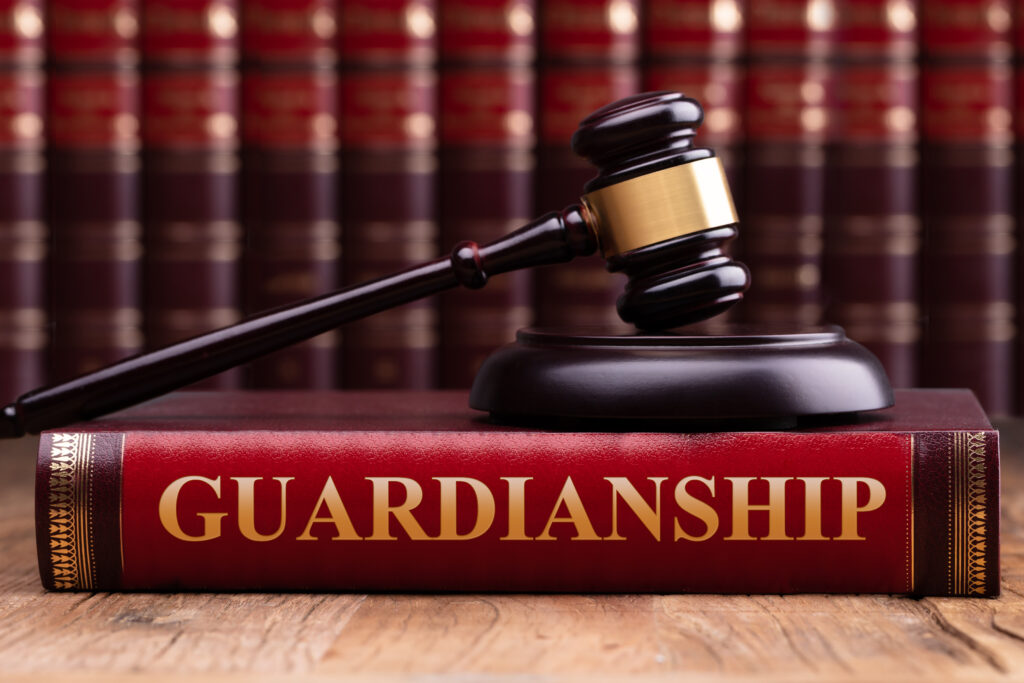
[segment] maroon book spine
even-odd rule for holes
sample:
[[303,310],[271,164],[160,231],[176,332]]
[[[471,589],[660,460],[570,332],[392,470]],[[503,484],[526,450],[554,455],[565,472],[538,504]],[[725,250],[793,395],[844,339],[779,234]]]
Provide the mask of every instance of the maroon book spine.
[[[533,27],[511,22],[503,4],[453,1],[442,3],[440,105],[440,209],[442,242],[447,250],[464,239],[482,243],[498,238],[530,220],[533,209],[532,192],[535,135],[534,74],[531,60],[519,58],[506,44],[533,40]],[[452,291],[441,296],[441,385],[449,388],[468,387],[486,356],[497,347],[513,340],[516,330],[533,322],[531,274],[523,270],[500,276],[479,291]],[[471,17],[486,11],[505,18],[504,29],[494,32],[491,50],[481,50],[481,37],[473,31]],[[533,51],[520,50],[519,55],[529,55]]]
[[49,5],[48,153],[49,159],[48,207],[53,239],[51,277],[54,330],[51,379],[62,380],[94,369],[142,350],[141,274],[142,240],[139,207],[139,80],[136,72],[138,20],[136,3],[131,0],[56,0]]
[[824,289],[826,294],[827,319],[844,327],[851,338],[863,344],[879,358],[894,386],[904,387],[916,385],[921,321],[918,292],[921,233],[917,208],[918,70],[914,57],[916,17],[915,5],[907,2],[894,9],[881,0],[850,0],[840,15],[834,127],[834,141],[827,153]]
[[[320,0],[298,3],[279,0],[260,0],[244,5],[242,19],[242,132],[243,142],[242,201],[248,249],[246,255],[247,309],[254,312],[332,291],[339,285],[340,233],[337,217],[338,133],[334,3]],[[254,387],[328,389],[336,385],[339,334],[333,331],[274,353],[253,363],[251,376]]]
[[42,50],[44,27],[41,2],[5,2],[0,5],[0,398],[13,398],[45,382],[49,333],[46,284],[49,241],[45,210],[45,79]]
[[[594,168],[571,151],[570,140],[580,121],[593,111],[615,100],[638,92],[640,88],[638,57],[639,30],[638,3],[622,2],[613,13],[604,0],[586,2],[559,0],[549,1],[540,4],[540,60],[538,66],[538,138],[535,186],[535,215],[557,210],[579,200],[585,183],[595,175]],[[534,303],[538,324],[553,326],[606,326],[624,331],[631,329],[616,315],[615,302],[624,289],[624,277],[607,273],[604,261],[596,255],[536,271]],[[595,41],[606,44],[608,48],[604,53],[594,48]]]
[[[237,203],[239,77],[236,69],[238,25],[234,0],[150,0],[145,6],[142,28],[143,66],[142,93],[144,161],[144,216],[146,224],[146,326],[148,347],[155,348],[240,320],[242,235]],[[227,388],[241,386],[242,371],[236,368],[199,383],[202,388]]]
[[150,590],[453,591],[723,593],[888,593],[981,597],[999,594],[999,438],[970,393],[963,390],[897,391],[895,406],[850,424],[794,430],[708,433],[553,431],[490,424],[467,409],[465,392],[182,392],[120,414],[46,433],[40,439],[36,484],[36,539],[42,584],[50,590]]
[[[436,256],[438,247],[437,200],[437,8],[434,2],[364,0],[346,3],[341,23],[340,50],[342,64],[340,90],[342,150],[341,200],[344,231],[343,270],[345,284],[356,284],[401,270]],[[426,389],[437,385],[439,335],[436,299],[413,302],[347,325],[344,329],[342,381],[346,388],[381,388]]]
[[832,3],[797,0],[768,0],[750,3],[747,27],[749,59],[746,82],[744,215],[739,247],[751,271],[752,285],[737,313],[747,321],[817,324],[823,316],[821,296],[825,167],[825,144],[828,138],[832,92],[832,65],[830,59],[834,42],[835,15]]
[[1013,180],[1013,76],[1010,58],[1011,20],[1009,3],[948,1],[924,3],[922,19],[922,204],[925,235],[924,296],[927,320],[921,380],[926,386],[964,386],[974,389],[986,410],[999,415],[1013,410],[1015,389],[1015,234]]

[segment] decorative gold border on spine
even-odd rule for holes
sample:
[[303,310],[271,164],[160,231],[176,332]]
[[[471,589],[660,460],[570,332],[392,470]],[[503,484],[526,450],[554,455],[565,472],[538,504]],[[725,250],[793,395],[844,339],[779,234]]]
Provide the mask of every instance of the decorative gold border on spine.
[[957,432],[952,435],[953,447],[949,465],[950,489],[948,520],[950,530],[948,555],[949,567],[948,589],[951,595],[984,595],[986,585],[987,513],[985,434],[980,432]]
[[94,548],[92,541],[92,464],[94,456],[94,442],[90,434],[53,434],[49,478],[49,538],[51,569],[56,590],[91,590],[96,582]]

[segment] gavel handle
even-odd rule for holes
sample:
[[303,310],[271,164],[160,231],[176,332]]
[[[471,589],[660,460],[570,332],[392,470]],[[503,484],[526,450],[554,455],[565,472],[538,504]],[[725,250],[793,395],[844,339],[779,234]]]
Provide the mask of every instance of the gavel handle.
[[378,279],[254,315],[236,324],[200,335],[148,353],[137,355],[68,381],[28,392],[4,408],[0,423],[0,437],[15,437],[102,415],[166,393],[287,346],[315,336],[342,324],[461,285],[473,289],[484,286],[490,276],[513,270],[565,261],[594,252],[596,246],[579,207],[574,205],[560,212],[553,212],[539,218],[516,231],[483,246],[468,241],[456,245],[451,255]]

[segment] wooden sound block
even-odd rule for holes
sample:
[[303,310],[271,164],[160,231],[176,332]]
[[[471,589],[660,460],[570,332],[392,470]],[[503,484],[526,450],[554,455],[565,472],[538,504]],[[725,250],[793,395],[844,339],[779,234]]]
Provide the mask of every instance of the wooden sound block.
[[487,359],[476,376],[470,396],[471,408],[490,412],[495,420],[544,424],[554,421],[622,420],[626,421],[663,420],[715,423],[763,422],[770,425],[794,426],[797,417],[843,415],[892,406],[893,392],[881,364],[867,349],[847,338],[842,329],[831,325],[795,331],[763,326],[726,326],[724,334],[704,334],[684,328],[665,334],[619,334],[596,328],[529,328],[518,331],[516,342],[501,347]]

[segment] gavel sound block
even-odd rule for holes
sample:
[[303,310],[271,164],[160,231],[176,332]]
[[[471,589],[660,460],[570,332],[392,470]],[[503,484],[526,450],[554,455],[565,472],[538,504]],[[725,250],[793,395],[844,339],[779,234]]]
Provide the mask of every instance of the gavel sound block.
[[[845,338],[837,328],[797,334],[743,332],[725,337],[646,333],[651,330],[666,330],[714,316],[741,299],[750,282],[747,270],[724,254],[721,246],[736,235],[737,218],[722,168],[711,150],[692,147],[693,137],[703,117],[699,103],[680,94],[663,92],[633,96],[605,107],[584,120],[573,138],[573,149],[599,168],[580,204],[546,215],[503,238],[484,245],[463,241],[446,257],[386,277],[252,316],[240,323],[127,359],[64,383],[31,391],[2,410],[0,436],[15,436],[101,415],[176,389],[353,320],[456,286],[480,289],[492,276],[517,269],[562,262],[600,250],[611,270],[625,273],[629,281],[617,305],[620,317],[646,332],[635,336],[523,331],[516,345],[499,350],[480,372],[471,395],[471,406],[506,417],[659,418],[768,418],[877,409],[892,404],[891,390],[879,363],[865,350]],[[710,394],[699,387],[719,387]]]

